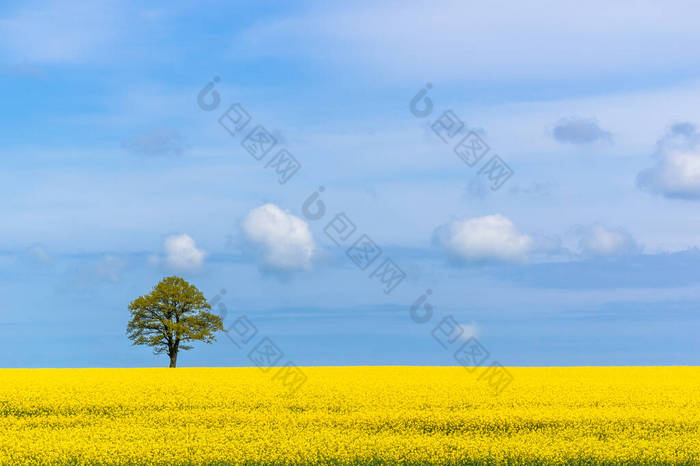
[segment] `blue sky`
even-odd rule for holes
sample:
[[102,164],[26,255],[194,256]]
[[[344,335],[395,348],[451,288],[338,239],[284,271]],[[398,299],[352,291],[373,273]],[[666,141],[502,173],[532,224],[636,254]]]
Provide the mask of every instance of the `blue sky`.
[[[269,2],[94,2],[4,2],[0,8],[0,141],[3,226],[0,238],[0,331],[5,341],[0,367],[90,367],[163,366],[167,361],[144,347],[132,347],[125,335],[129,303],[167,275],[181,275],[213,299],[223,288],[227,327],[244,314],[298,365],[391,364],[454,365],[453,349],[444,349],[431,334],[450,315],[457,324],[454,345],[473,336],[503,365],[559,365],[696,364],[700,355],[700,125],[700,68],[696,3],[640,2],[633,8],[622,3],[538,2],[515,6],[508,2],[285,3]],[[180,355],[184,366],[251,366],[246,353],[224,337]],[[364,233],[381,249],[381,255],[362,271],[345,252]],[[259,162],[246,150],[243,140],[259,124],[277,143]],[[459,140],[478,137],[490,149],[472,168],[454,153]],[[326,235],[327,225],[341,212],[357,227],[339,247]],[[237,102],[251,120],[233,137],[218,121]],[[483,168],[497,154],[513,175],[494,191]],[[284,147],[301,168],[281,185],[272,159]],[[387,294],[374,273],[389,258],[404,278]],[[409,309],[427,290],[434,315],[428,323],[415,323]],[[219,103],[212,111],[200,108],[197,96],[215,77]],[[409,102],[428,84],[432,113],[414,116]],[[321,185],[325,215],[315,220],[316,201],[305,203]],[[455,126],[444,123],[448,109]]]

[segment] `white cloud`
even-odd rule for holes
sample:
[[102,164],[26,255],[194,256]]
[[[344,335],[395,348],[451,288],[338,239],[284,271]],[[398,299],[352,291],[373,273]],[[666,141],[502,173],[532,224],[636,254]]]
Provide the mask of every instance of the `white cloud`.
[[315,246],[310,231],[306,222],[299,218],[282,210],[273,204],[266,204],[250,211],[244,220],[242,225],[244,236],[258,251],[264,266],[280,271],[302,270],[310,268]]
[[528,236],[520,233],[509,219],[501,215],[491,215],[472,219],[452,221],[436,230],[436,238],[438,242],[453,259],[470,262],[495,261],[522,261],[533,248],[533,240]]
[[656,161],[655,165],[640,172],[637,178],[637,182],[639,186],[652,192],[668,197],[695,199],[700,198],[700,134],[695,126],[689,123],[679,123],[672,126],[665,136],[658,141],[654,157]]
[[586,256],[593,256],[597,257],[633,254],[641,252],[641,247],[629,233],[622,229],[613,229],[607,228],[599,224],[597,224],[587,227],[577,227],[574,232],[580,235],[579,246],[580,253]]
[[172,268],[184,270],[195,270],[201,267],[203,264],[206,252],[197,248],[194,240],[186,233],[181,235],[173,235],[166,238],[164,242],[164,248],[166,253],[165,260],[166,265]]

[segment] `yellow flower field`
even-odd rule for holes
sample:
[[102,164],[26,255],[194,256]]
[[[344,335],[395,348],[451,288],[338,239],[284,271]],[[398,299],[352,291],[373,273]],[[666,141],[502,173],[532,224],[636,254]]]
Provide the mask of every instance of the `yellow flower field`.
[[700,464],[700,367],[512,368],[513,382],[496,397],[482,381],[462,368],[417,367],[328,367],[303,369],[308,381],[291,395],[270,371],[247,368],[0,370],[0,461],[4,464],[27,463],[328,463],[555,463]]

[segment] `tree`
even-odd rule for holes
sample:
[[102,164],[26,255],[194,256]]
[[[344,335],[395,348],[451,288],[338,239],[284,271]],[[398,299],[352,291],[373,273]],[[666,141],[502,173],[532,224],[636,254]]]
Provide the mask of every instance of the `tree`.
[[131,318],[127,326],[127,334],[133,345],[147,345],[154,348],[154,354],[167,353],[170,359],[170,367],[175,369],[179,350],[188,350],[194,347],[184,344],[193,341],[202,341],[209,344],[215,341],[215,332],[223,329],[222,318],[207,311],[212,308],[199,290],[180,277],[171,276],[163,279],[146,296],[141,296],[130,303]]

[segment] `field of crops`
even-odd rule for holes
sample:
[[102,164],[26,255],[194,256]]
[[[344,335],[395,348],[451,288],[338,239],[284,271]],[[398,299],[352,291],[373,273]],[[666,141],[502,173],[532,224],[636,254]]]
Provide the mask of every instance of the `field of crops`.
[[0,370],[0,463],[262,463],[357,462],[473,463],[602,462],[700,464],[700,368],[512,368],[513,382],[496,397],[482,381],[462,368],[412,367],[331,367],[303,369],[308,381],[291,395],[270,369],[269,373],[256,368]]

